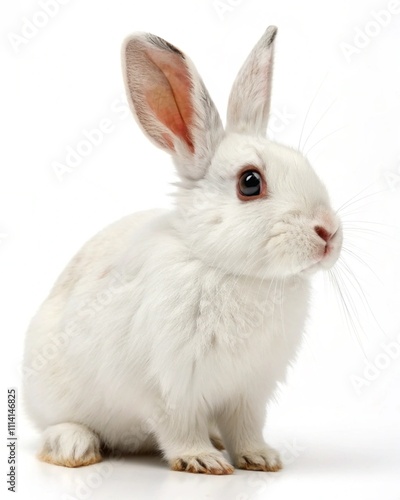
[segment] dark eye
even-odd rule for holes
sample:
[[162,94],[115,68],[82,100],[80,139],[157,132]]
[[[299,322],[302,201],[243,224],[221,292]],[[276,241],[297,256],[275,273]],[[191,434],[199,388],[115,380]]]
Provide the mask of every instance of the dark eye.
[[247,170],[240,175],[238,186],[239,194],[243,197],[247,198],[248,197],[252,197],[260,195],[262,191],[262,177],[258,171],[251,170]]

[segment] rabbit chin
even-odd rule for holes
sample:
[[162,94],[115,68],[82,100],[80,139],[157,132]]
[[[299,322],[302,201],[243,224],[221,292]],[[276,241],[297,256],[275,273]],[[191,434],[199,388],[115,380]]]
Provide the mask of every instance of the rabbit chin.
[[321,257],[318,261],[311,264],[302,269],[299,274],[303,276],[311,276],[317,272],[323,270],[327,271],[331,269],[335,264],[339,258],[340,254],[340,247],[332,247],[326,254]]
[[282,259],[275,263],[269,259],[268,269],[260,269],[259,271],[255,271],[258,277],[262,277],[264,279],[284,279],[292,277],[301,277],[306,278],[311,276],[320,271],[327,271],[333,267],[339,258],[341,250],[342,241],[340,236],[335,244],[329,247],[328,251],[321,253],[318,257],[308,259],[305,261],[295,263],[292,259],[288,259],[286,262]]

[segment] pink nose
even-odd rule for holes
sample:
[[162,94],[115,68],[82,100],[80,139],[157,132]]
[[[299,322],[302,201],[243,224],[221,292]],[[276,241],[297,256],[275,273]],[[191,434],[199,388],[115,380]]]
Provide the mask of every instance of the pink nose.
[[327,244],[333,235],[323,227],[319,226],[315,226],[314,229],[318,236],[323,239]]

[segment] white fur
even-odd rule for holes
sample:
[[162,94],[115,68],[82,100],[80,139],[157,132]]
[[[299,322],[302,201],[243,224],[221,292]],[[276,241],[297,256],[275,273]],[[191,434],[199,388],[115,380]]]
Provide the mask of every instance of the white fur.
[[[266,117],[255,116],[257,135],[231,131],[222,136],[212,102],[205,98],[200,78],[184,55],[178,62],[195,83],[192,93],[185,97],[194,101],[198,121],[191,127],[196,149],[191,153],[181,140],[171,134],[174,147],[171,151],[182,180],[178,188],[175,210],[168,212],[153,211],[129,216],[105,229],[86,244],[66,268],[32,322],[26,338],[25,363],[25,399],[31,417],[45,433],[45,453],[56,463],[65,463],[81,441],[89,441],[83,451],[96,448],[96,436],[108,447],[136,452],[159,448],[174,469],[220,474],[233,472],[231,466],[209,439],[217,427],[235,466],[259,470],[277,470],[280,466],[279,455],[264,442],[263,433],[267,403],[298,349],[308,308],[310,272],[322,267],[330,267],[338,257],[341,241],[340,223],[330,206],[325,188],[302,154],[259,137],[260,123],[266,124]],[[237,172],[245,165],[255,165],[267,178],[267,197],[243,203],[236,195]],[[271,30],[249,59],[267,65],[266,72],[272,74]],[[237,99],[247,98],[253,74],[242,69],[229,105],[239,110]],[[320,257],[325,244],[313,229],[317,224],[335,234],[331,254]],[[162,127],[148,114],[141,126],[157,142]],[[133,36],[135,50],[150,50],[155,37]],[[269,99],[270,89],[259,85],[257,99]],[[157,50],[164,50],[162,57],[169,58],[169,46],[157,41]],[[195,173],[191,174],[187,156],[191,154]],[[208,140],[211,131],[217,133],[217,140]],[[51,447],[61,439],[64,446]],[[142,100],[142,115],[147,104]]]

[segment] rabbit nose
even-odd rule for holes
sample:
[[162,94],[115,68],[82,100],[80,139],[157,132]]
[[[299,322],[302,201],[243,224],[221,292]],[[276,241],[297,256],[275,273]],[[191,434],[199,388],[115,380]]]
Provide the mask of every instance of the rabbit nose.
[[322,226],[315,226],[314,229],[317,235],[327,243],[328,243],[331,238],[332,238],[332,234]]

